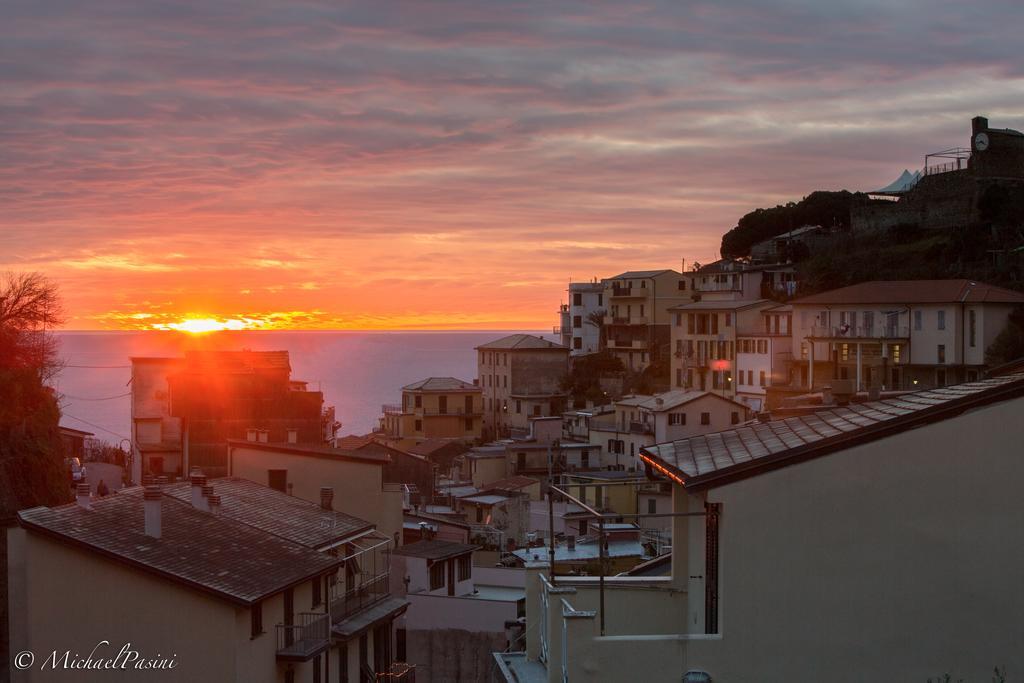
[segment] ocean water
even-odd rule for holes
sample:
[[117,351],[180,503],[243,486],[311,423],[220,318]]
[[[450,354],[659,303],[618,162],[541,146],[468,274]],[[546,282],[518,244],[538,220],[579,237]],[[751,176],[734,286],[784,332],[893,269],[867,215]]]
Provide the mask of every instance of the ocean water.
[[[474,347],[514,332],[475,331],[469,332],[331,332],[309,331],[254,331],[246,332],[222,332],[195,336],[174,332],[59,332],[64,367],[54,385],[62,395],[62,425],[95,433],[97,437],[116,444],[130,435],[130,358],[134,356],[180,356],[187,349],[200,348],[226,350],[289,350],[293,379],[309,381],[310,388],[324,391],[326,405],[334,405],[343,425],[338,434],[365,433],[377,427],[381,404],[400,402],[400,387],[430,376],[452,376],[471,382],[476,376],[477,365]],[[527,331],[543,336],[543,332]]]

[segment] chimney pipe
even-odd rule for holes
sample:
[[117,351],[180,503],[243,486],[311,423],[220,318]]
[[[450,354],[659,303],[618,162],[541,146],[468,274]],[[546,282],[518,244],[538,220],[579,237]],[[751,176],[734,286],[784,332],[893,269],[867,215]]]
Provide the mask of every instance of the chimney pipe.
[[221,496],[217,494],[213,494],[208,497],[208,501],[209,509],[211,514],[216,515],[220,514],[221,506]]
[[161,514],[161,499],[162,495],[160,487],[156,485],[150,485],[145,488],[143,495],[144,501],[144,529],[147,536],[157,539],[161,538],[162,525]]
[[78,506],[86,510],[91,510],[91,501],[90,488],[88,483],[81,483],[76,485],[76,501]]
[[210,512],[209,497],[214,495],[214,488],[212,485],[204,483],[201,487],[200,509],[207,512]]
[[321,507],[325,510],[333,510],[332,502],[333,504],[334,491],[332,487],[321,487],[320,492],[320,497]]
[[257,442],[257,429],[247,429],[246,436],[247,441],[252,442]]
[[199,509],[203,509],[203,500],[202,487],[206,485],[206,478],[202,473],[200,468],[196,467],[191,470],[190,476],[191,486],[191,502],[194,508]]

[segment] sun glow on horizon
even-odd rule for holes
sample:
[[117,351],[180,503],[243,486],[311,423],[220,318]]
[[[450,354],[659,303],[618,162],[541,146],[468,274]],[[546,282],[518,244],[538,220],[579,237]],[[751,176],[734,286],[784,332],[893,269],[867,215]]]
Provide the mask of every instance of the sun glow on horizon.
[[244,319],[234,319],[220,320],[213,318],[188,318],[179,322],[165,323],[159,323],[152,325],[153,329],[185,332],[193,334],[201,334],[225,330],[235,331],[257,329],[262,326],[259,321]]

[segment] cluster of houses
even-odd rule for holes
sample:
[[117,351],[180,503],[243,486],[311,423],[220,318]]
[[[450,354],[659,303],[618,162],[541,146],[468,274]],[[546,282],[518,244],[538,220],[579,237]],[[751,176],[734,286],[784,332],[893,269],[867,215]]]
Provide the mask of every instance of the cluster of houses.
[[[1024,368],[987,368],[983,356],[1024,294],[968,280],[871,282],[778,303],[767,295],[796,291],[791,267],[722,261],[690,271],[629,271],[597,283],[572,284],[560,341],[514,333],[477,346],[477,378],[429,377],[401,388],[401,402],[384,406],[378,431],[342,437],[322,395],[292,377],[288,352],[191,352],[180,358],[132,358],[132,486],[100,499],[80,484],[75,504],[21,511],[8,536],[11,650],[90,652],[97,634],[154,656],[177,657],[167,680],[337,681],[546,680],[701,680],[832,679],[843,667],[887,680],[924,680],[939,669],[985,670],[1019,658],[1021,593],[1011,588],[1024,570],[1024,549],[1000,542],[998,531],[1024,521],[1015,497],[1024,473],[1016,453],[1024,398]],[[670,369],[668,391],[582,403],[567,393],[563,379],[581,356],[611,352],[635,371],[660,361]],[[983,634],[989,649],[967,653],[954,645],[966,632]],[[54,673],[29,669],[24,680],[50,680]]]

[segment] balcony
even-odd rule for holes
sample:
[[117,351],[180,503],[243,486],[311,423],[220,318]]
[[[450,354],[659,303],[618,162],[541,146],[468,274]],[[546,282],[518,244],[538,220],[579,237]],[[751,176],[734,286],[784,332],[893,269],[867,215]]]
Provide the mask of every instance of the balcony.
[[609,339],[606,345],[610,348],[628,350],[648,350],[648,344],[646,340],[611,339]]
[[606,325],[646,325],[650,324],[650,319],[646,316],[630,316],[626,317],[618,316],[605,316],[604,320]]
[[653,435],[654,433],[653,425],[643,422],[629,422],[629,432],[636,434],[644,434]]
[[331,624],[337,624],[388,597],[389,593],[389,559],[391,539],[366,537],[350,545],[345,559],[345,567],[337,581],[330,585],[328,593],[328,607]]
[[628,286],[613,285],[611,296],[614,297],[647,297],[648,288],[635,288]]
[[483,414],[482,408],[472,408],[467,410],[465,406],[458,406],[445,409],[443,411],[437,408],[425,409],[421,412],[425,416],[455,416],[459,417],[480,416]]
[[847,339],[862,340],[909,339],[909,330],[908,326],[890,325],[883,325],[861,326],[841,325],[837,326],[815,326],[811,328],[809,338],[836,340],[843,340]]
[[303,612],[298,615],[299,623],[290,625],[282,624],[277,624],[277,659],[283,661],[307,661],[329,648],[331,626],[330,615],[325,613],[311,613]]
[[406,411],[402,405],[394,404],[383,404],[381,407],[381,412],[385,415],[403,415]]

